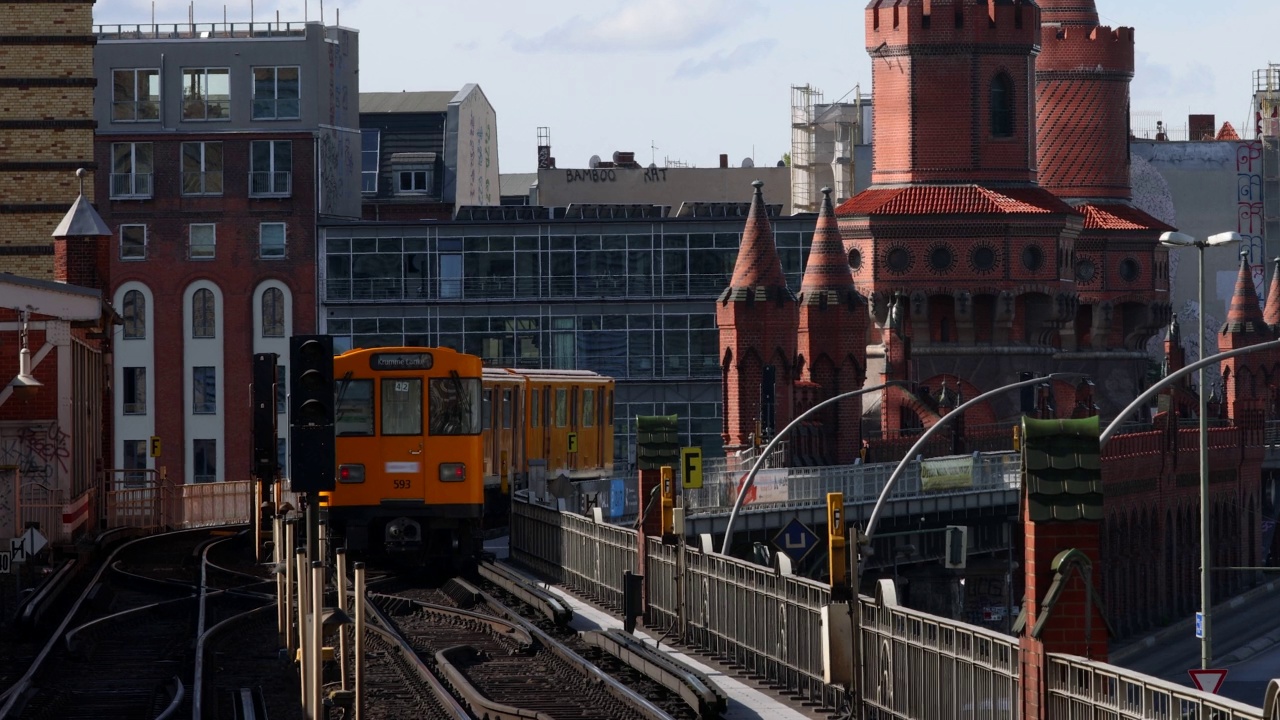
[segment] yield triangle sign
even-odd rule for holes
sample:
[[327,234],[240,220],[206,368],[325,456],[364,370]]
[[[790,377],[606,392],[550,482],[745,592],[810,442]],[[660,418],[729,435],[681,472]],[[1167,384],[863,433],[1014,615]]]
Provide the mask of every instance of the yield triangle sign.
[[1217,694],[1220,689],[1227,674],[1227,669],[1192,669],[1188,671],[1195,686],[1199,690],[1213,694]]

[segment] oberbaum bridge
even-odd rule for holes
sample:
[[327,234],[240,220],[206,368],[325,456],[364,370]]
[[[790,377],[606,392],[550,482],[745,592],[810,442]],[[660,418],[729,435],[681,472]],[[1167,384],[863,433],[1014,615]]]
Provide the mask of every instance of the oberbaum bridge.
[[[1215,329],[1219,354],[1188,363],[1169,305],[1169,245],[1205,251],[1240,239],[1233,233],[1191,239],[1131,205],[1128,182],[1127,85],[1133,69],[1133,30],[1100,27],[1091,0],[875,1],[866,8],[866,45],[874,60],[876,161],[871,187],[837,207],[824,200],[799,292],[787,287],[758,183],[732,278],[717,304],[723,377],[725,458],[704,458],[679,448],[671,418],[641,418],[637,438],[638,478],[567,485],[534,478],[512,498],[510,558],[680,643],[716,656],[800,700],[867,718],[943,718],[1280,720],[1280,679],[1251,706],[1108,664],[1110,644],[1203,613],[1202,668],[1215,659],[1209,640],[1215,603],[1262,583],[1280,554],[1263,472],[1280,466],[1280,282],[1272,280],[1264,311],[1244,257],[1225,324]],[[182,486],[158,504],[138,489],[107,491],[107,523],[210,524],[250,521],[251,481]],[[965,117],[944,132],[913,131],[912,122],[940,108],[964,108]],[[1147,340],[1164,335],[1161,370],[1150,377]],[[1072,114],[1091,118],[1084,141]],[[1219,371],[1221,386],[1206,384],[1205,367]],[[863,415],[880,419],[865,433]]]

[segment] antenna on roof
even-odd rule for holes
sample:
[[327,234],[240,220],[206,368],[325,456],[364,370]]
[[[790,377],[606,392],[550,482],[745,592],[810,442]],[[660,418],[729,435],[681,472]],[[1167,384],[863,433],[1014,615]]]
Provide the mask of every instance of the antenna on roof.
[[601,161],[600,155],[592,155],[588,162],[588,167],[593,169],[598,167]]

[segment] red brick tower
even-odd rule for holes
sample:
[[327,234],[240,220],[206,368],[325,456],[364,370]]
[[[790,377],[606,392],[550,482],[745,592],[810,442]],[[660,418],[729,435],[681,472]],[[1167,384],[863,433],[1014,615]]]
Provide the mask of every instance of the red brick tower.
[[1273,274],[1264,311],[1264,321],[1275,330],[1280,324],[1280,256],[1273,260]]
[[786,426],[793,416],[792,394],[797,343],[797,313],[795,296],[787,286],[762,194],[763,182],[757,180],[734,271],[729,285],[719,298],[717,308],[724,397],[724,442],[727,453],[740,450],[752,445],[752,437],[768,436]]
[[[1072,333],[1077,301],[1070,271],[1072,251],[1084,219],[1065,203],[1037,185],[1034,88],[1035,60],[1040,40],[1040,11],[1034,3],[1017,0],[905,0],[873,2],[865,12],[866,47],[873,61],[875,143],[872,187],[840,205],[836,213],[856,282],[868,295],[877,328],[886,330],[892,297],[901,293],[906,299],[899,336],[908,339],[915,391],[885,397],[883,427],[887,433],[912,420],[910,407],[922,400],[924,386],[934,392],[947,377],[957,377],[981,391],[1016,380],[1019,372],[1060,369],[1053,355],[1076,344]],[[999,420],[1017,414],[1017,395],[996,400],[986,414]],[[873,350],[879,363],[884,351]]]
[[1134,70],[1134,29],[1100,26],[1093,0],[1042,0],[1041,52],[1035,70],[1040,183],[1086,215],[1083,231],[1076,243],[1070,269],[1079,291],[1079,306],[1073,322],[1076,348],[1063,348],[1087,353],[1115,349],[1132,357],[1099,372],[1123,375],[1132,384],[1142,372],[1147,341],[1169,323],[1167,250],[1158,244],[1159,233],[1173,229],[1131,205],[1129,170],[1129,86]]
[[[1230,358],[1221,362],[1224,385],[1223,399],[1227,404],[1227,413],[1246,435],[1245,444],[1261,444],[1265,417],[1265,406],[1268,395],[1267,382],[1268,371],[1276,361],[1275,352],[1262,352]],[[1273,339],[1272,331],[1265,322],[1253,281],[1247,252],[1242,252],[1239,273],[1226,320],[1221,329],[1218,342],[1220,352],[1253,345]]]
[[[819,386],[814,403],[863,387],[866,376],[867,315],[863,298],[856,291],[834,214],[829,188],[823,188],[823,199],[798,299],[799,309],[798,347],[803,379]],[[857,457],[861,442],[860,422],[862,402],[855,396],[821,412],[821,459],[827,464],[852,464]]]

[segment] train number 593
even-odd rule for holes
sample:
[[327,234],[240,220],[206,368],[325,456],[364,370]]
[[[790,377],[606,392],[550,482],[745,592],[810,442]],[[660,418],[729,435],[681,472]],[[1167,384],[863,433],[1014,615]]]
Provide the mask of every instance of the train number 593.
[[395,489],[406,490],[411,488],[411,481],[408,479],[393,479],[393,488]]

